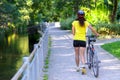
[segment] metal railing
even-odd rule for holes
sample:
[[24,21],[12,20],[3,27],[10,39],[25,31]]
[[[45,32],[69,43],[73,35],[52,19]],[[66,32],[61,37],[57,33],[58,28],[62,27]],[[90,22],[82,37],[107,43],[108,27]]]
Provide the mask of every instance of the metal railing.
[[23,57],[23,64],[17,72],[12,78],[11,80],[42,80],[43,73],[42,69],[43,71],[44,61],[44,60],[48,52],[48,39],[49,41],[48,37],[49,39],[48,28],[45,29],[47,30],[45,30],[43,35],[41,39],[39,40],[38,44],[36,44],[35,43],[34,48],[32,52],[29,57]]

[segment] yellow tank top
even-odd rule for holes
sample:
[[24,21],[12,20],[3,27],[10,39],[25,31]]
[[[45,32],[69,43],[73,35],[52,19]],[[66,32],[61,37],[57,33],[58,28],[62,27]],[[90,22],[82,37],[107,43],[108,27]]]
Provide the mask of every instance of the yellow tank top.
[[80,26],[79,23],[79,21],[75,20],[77,21],[73,21],[72,23],[72,27],[73,25],[75,29],[75,34],[73,38],[75,40],[81,40],[86,41],[86,29],[88,28],[89,24],[86,20],[84,26]]

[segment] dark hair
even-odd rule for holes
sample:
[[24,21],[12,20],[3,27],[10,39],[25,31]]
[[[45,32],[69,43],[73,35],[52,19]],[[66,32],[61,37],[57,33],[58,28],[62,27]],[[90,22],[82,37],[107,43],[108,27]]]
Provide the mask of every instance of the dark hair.
[[80,14],[78,10],[77,17],[76,21],[77,20],[78,20],[80,25],[83,26],[84,26],[84,21],[86,21],[86,19],[84,17],[85,14]]

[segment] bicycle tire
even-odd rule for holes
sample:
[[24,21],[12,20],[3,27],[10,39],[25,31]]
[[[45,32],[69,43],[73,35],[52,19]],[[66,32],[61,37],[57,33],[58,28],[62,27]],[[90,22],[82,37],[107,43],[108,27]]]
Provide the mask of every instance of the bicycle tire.
[[89,47],[87,47],[87,61],[88,67],[90,70],[92,66],[91,62],[92,64],[92,58],[91,54],[90,56],[91,52]]
[[94,52],[93,58],[92,62],[93,60],[93,65],[92,69],[93,67],[93,72],[95,77],[98,77],[99,73],[99,66],[98,57],[96,53]]

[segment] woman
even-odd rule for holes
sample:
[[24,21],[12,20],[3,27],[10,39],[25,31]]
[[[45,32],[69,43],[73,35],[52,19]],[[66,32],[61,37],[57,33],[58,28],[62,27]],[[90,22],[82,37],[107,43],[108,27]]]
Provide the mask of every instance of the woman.
[[84,17],[85,15],[84,11],[80,10],[81,11],[78,11],[77,15],[77,19],[72,22],[72,28],[73,40],[73,44],[75,52],[75,59],[77,68],[76,68],[78,72],[80,68],[79,67],[79,63],[81,59],[82,66],[81,64],[82,69],[82,73],[85,74],[86,73],[85,64],[85,56],[86,42],[86,30],[87,28],[91,29],[91,30],[96,36],[100,36],[99,35],[96,31],[97,30],[92,29],[94,28],[89,24],[89,21],[88,23]]

